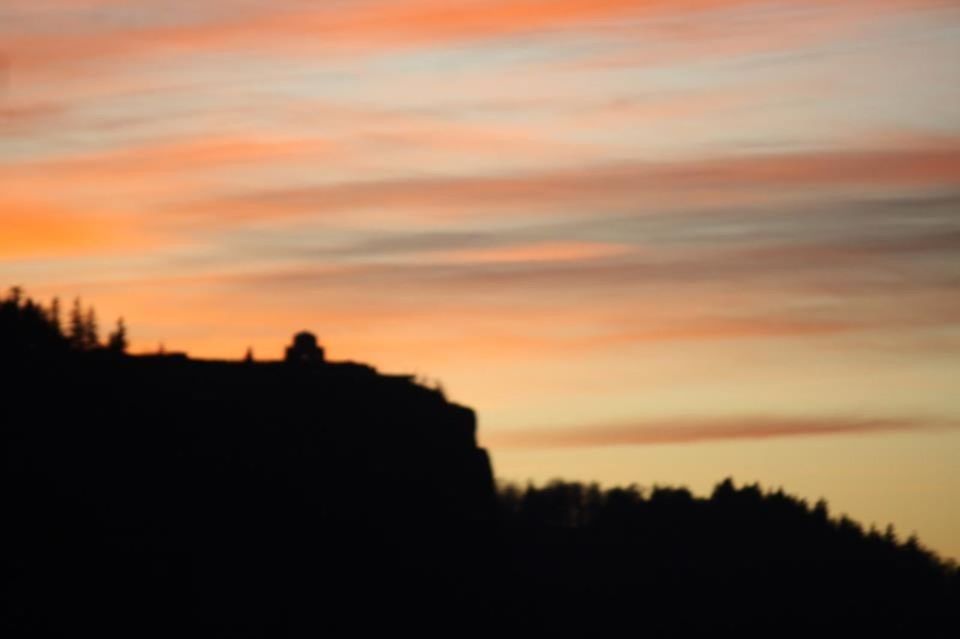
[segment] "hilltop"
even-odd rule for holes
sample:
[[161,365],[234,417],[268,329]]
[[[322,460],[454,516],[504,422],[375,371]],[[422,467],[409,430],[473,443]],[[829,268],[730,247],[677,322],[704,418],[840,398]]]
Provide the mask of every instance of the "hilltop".
[[831,516],[825,501],[812,505],[787,494],[722,481],[709,498],[696,498],[683,488],[607,489],[560,481],[544,487],[495,486],[490,458],[476,443],[476,413],[406,375],[385,375],[366,364],[328,361],[315,336],[297,334],[281,362],[195,360],[181,353],[129,356],[124,323],[101,342],[94,313],[77,305],[65,330],[54,306],[44,307],[15,291],[0,301],[0,372],[5,380],[2,430],[9,541],[2,554],[7,578],[3,626],[6,636],[160,636],[249,637],[316,636],[328,632],[406,628],[450,634],[465,630],[602,633],[628,628],[650,636],[699,636],[726,630],[742,636],[875,635],[949,636],[960,619],[960,577],[955,566],[941,560],[914,538],[901,540],[892,529],[867,531],[848,518]]

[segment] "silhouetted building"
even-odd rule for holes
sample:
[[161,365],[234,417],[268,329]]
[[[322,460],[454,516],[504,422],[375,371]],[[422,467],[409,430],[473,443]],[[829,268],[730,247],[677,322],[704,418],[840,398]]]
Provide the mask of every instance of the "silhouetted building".
[[325,360],[325,356],[323,348],[318,345],[318,341],[316,336],[309,332],[300,332],[294,336],[293,344],[286,349],[286,355],[285,360],[287,363],[304,364],[322,364]]

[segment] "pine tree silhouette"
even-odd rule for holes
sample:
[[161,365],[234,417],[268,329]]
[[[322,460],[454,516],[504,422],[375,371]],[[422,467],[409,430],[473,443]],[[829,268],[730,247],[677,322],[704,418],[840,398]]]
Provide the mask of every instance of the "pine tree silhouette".
[[107,349],[114,353],[121,354],[125,353],[128,347],[127,331],[123,317],[118,319],[115,330],[108,336]]
[[54,297],[51,304],[48,314],[48,318],[50,323],[57,333],[62,333],[62,323],[60,302],[58,297]]
[[99,346],[99,329],[95,309],[90,306],[84,318],[83,341],[85,350],[96,350]]
[[86,346],[86,326],[80,298],[75,298],[69,320],[69,325],[68,338],[71,348],[78,351],[84,350]]

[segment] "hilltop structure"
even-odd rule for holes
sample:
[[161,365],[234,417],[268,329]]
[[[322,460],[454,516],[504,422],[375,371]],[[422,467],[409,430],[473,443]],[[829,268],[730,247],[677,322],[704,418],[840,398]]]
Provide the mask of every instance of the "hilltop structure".
[[319,346],[317,337],[312,333],[304,331],[294,335],[293,344],[286,349],[285,361],[288,363],[314,365],[325,363],[325,353],[323,348]]

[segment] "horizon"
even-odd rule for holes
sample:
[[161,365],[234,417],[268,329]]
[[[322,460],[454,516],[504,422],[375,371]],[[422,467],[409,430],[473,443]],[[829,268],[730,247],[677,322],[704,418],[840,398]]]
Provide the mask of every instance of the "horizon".
[[478,411],[480,443],[490,449],[498,479],[543,483],[555,478],[625,485],[683,485],[702,495],[726,477],[830,503],[832,511],[911,534],[944,556],[960,560],[960,258],[960,6],[949,0],[785,0],[610,1],[470,0],[455,7],[432,0],[307,3],[297,0],[190,3],[183,0],[6,0],[0,13],[0,277],[40,301],[81,299],[97,308],[104,334],[121,315],[130,327],[131,353],[185,352],[197,358],[279,360],[295,329],[316,333],[331,360],[366,362],[381,371],[439,379],[448,398]]

